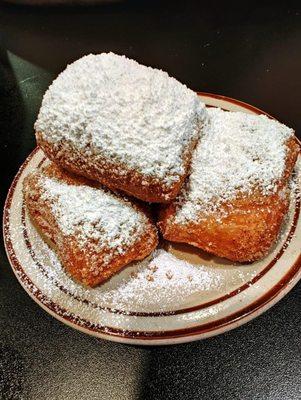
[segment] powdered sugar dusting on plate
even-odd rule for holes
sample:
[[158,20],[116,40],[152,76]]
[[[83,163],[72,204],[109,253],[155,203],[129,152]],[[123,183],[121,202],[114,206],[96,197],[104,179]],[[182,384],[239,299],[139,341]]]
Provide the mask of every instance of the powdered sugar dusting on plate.
[[196,293],[200,293],[203,291],[213,290],[219,288],[221,279],[220,275],[216,271],[204,266],[196,266],[177,258],[163,250],[158,250],[153,253],[151,260],[141,264],[137,271],[132,272],[130,278],[123,281],[114,289],[104,294],[104,298],[109,300],[118,307],[123,307],[131,304],[142,309],[151,309],[155,307],[156,310],[166,309],[167,304],[181,304],[191,296]]
[[[191,298],[197,296],[198,302],[202,302],[202,295],[211,293],[217,295],[223,292],[232,281],[234,286],[251,279],[254,275],[254,270],[246,267],[243,274],[238,270],[207,265],[193,264],[178,258],[162,249],[158,249],[143,261],[132,263],[120,273],[116,275],[104,284],[94,288],[87,288],[73,280],[66,272],[56,254],[42,239],[34,227],[29,225],[31,239],[35,244],[37,261],[43,267],[44,272],[47,276],[41,280],[43,286],[41,290],[52,298],[59,300],[61,287],[70,294],[69,299],[73,303],[79,300],[90,303],[93,314],[98,306],[129,312],[153,312],[170,311],[189,304]],[[37,274],[39,270],[37,262],[27,268],[35,269]]]
[[118,165],[126,165],[148,176],[161,179],[167,186],[177,180],[184,174],[183,155],[188,146],[198,138],[200,124],[206,114],[205,106],[194,92],[163,71],[144,66],[131,59],[111,53],[96,55],[87,55],[67,67],[52,84],[44,96],[41,108],[35,126],[36,131],[40,132],[45,140],[51,142],[54,147],[64,141],[85,153],[87,157],[94,155],[108,159]]
[[208,120],[203,130],[203,135],[194,154],[191,170],[191,174],[184,189],[178,199],[179,207],[175,218],[178,223],[194,219],[201,212],[205,213],[216,212],[220,207],[221,203],[235,198],[237,194],[248,195],[257,187],[265,196],[277,189],[276,183],[282,176],[285,168],[286,150],[285,141],[294,134],[293,130],[278,122],[263,115],[253,115],[240,112],[227,112],[217,108],[210,108],[208,112]]

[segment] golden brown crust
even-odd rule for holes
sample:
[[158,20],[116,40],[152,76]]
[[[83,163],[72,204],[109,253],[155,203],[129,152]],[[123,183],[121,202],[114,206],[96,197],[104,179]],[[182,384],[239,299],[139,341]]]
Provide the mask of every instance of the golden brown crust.
[[[129,246],[123,254],[115,254],[108,265],[104,263],[104,259],[107,253],[112,250],[106,249],[99,249],[92,240],[88,241],[84,248],[80,247],[79,241],[76,235],[65,235],[60,228],[51,207],[51,203],[41,198],[41,191],[38,172],[35,172],[24,179],[23,192],[27,208],[34,223],[46,238],[52,243],[63,265],[71,276],[78,281],[88,286],[95,286],[105,281],[130,262],[143,259],[157,246],[158,240],[156,228],[149,219],[143,234],[137,239],[133,245]],[[70,184],[96,186],[85,178],[77,177],[60,169],[53,164],[43,169],[43,174],[49,177],[53,177]],[[140,210],[141,206],[132,205]]]
[[98,181],[111,189],[117,189],[146,202],[150,202],[167,203],[176,197],[181,188],[189,169],[192,153],[197,141],[197,140],[192,141],[183,154],[183,165],[185,172],[178,181],[167,187],[161,180],[146,176],[133,169],[131,169],[124,165],[118,165],[111,162],[107,159],[102,158],[98,155],[92,155],[88,158],[84,153],[76,149],[66,142],[54,145],[43,139],[43,134],[37,131],[36,136],[37,142],[44,152],[50,159],[63,168],[76,174]]
[[188,243],[218,256],[227,258],[233,261],[243,262],[256,260],[264,256],[275,240],[279,231],[283,217],[287,211],[288,207],[288,201],[287,197],[282,198],[278,194],[273,196],[241,200],[235,201],[231,203],[231,210],[228,210],[228,215],[222,219],[221,223],[215,215],[209,216],[200,216],[198,223],[190,223],[183,225],[170,222],[175,212],[175,206],[170,206],[161,212],[159,226],[165,239],[172,241]]
[[220,214],[204,215],[199,215],[198,221],[184,224],[175,223],[174,219],[176,212],[176,201],[162,208],[159,217],[159,226],[164,238],[171,241],[188,243],[218,256],[227,258],[233,261],[242,262],[257,260],[265,256],[278,236],[283,218],[287,212],[289,203],[287,185],[299,152],[299,146],[293,137],[287,144],[288,150],[285,170],[283,178],[279,183],[277,193],[269,196],[264,196],[254,192],[252,196],[236,199],[230,203],[224,204],[221,211],[226,211],[226,216],[220,220]]

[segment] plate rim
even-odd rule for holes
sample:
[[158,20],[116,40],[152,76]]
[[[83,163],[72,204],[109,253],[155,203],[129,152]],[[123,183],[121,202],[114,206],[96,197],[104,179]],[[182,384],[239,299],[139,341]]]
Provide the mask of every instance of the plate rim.
[[[169,330],[171,331],[125,331],[109,327],[104,327],[98,328],[91,326],[82,326],[66,315],[61,315],[51,306],[45,303],[37,297],[36,293],[31,291],[27,283],[23,281],[18,271],[21,271],[34,286],[24,270],[14,251],[7,224],[9,219],[10,207],[16,186],[22,173],[31,160],[39,150],[37,146],[28,156],[20,167],[11,184],[5,201],[3,213],[3,231],[4,245],[9,263],[20,284],[34,301],[47,312],[55,318],[73,328],[96,337],[118,342],[133,344],[154,345],[182,343],[202,339],[220,334],[240,326],[256,317],[260,315],[279,301],[294,287],[301,278],[301,252],[295,262],[281,280],[260,297],[250,304],[234,313],[228,315],[215,321],[188,328]],[[264,114],[272,118],[275,118],[262,110],[245,102],[221,95],[204,92],[196,92],[200,96],[207,97],[228,102],[250,110],[256,113]],[[44,294],[37,288],[41,295]],[[57,310],[58,305],[54,304]],[[63,307],[58,306],[64,311]],[[188,308],[187,313],[191,312]]]

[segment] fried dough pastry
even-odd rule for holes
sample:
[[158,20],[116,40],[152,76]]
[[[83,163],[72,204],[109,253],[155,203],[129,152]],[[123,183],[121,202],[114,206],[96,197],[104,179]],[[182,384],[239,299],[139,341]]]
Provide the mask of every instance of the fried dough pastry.
[[105,281],[130,262],[143,259],[157,246],[158,240],[156,229],[143,209],[136,204],[119,195],[114,194],[95,183],[62,170],[52,163],[41,170],[36,171],[24,179],[23,192],[27,208],[34,223],[41,232],[53,245],[63,265],[69,274],[76,280],[88,286],[95,286]]
[[193,157],[191,174],[178,197],[169,205],[162,207],[158,224],[165,239],[176,242],[188,243],[218,256],[239,262],[247,262],[257,260],[265,256],[277,238],[283,218],[287,212],[289,204],[288,182],[299,152],[299,146],[293,135],[293,131],[280,123],[265,116],[257,116],[243,113],[227,112],[217,109],[210,109],[208,122],[205,127],[203,135]]
[[111,189],[118,189],[142,200],[150,202],[167,202],[176,197],[187,175],[193,151],[198,140],[202,122],[206,116],[206,108],[195,93],[163,71],[144,66],[123,56],[102,53],[98,55],[90,55],[77,60],[58,76],[45,94],[35,127],[37,142],[49,158],[62,167],[72,172],[100,182]]

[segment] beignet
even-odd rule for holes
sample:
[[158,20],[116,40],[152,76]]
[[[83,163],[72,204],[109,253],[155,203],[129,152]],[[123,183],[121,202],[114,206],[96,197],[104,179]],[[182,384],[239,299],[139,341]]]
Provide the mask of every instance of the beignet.
[[263,115],[252,115],[239,112],[228,112],[211,107],[208,111],[208,120],[192,160],[191,173],[178,197],[172,203],[161,209],[159,226],[165,239],[172,241],[188,243],[221,257],[227,258],[233,261],[245,262],[259,259],[266,255],[277,237],[283,218],[287,211],[289,203],[288,181],[294,166],[299,150],[293,131],[284,125]]
[[167,202],[176,197],[188,172],[192,153],[199,137],[199,131],[206,114],[205,106],[195,93],[163,71],[144,66],[123,56],[102,53],[98,55],[88,55],[68,66],[53,82],[44,96],[42,104],[35,126],[37,142],[49,158],[62,167],[72,172],[100,182],[110,188],[116,188],[147,202]]
[[138,206],[125,198],[100,187],[100,185],[62,170],[52,163],[41,170],[37,170],[25,178],[23,189],[26,205],[32,220],[45,237],[51,241],[63,265],[70,275],[78,281],[89,286],[95,286],[106,280],[131,261],[143,259],[157,246],[158,240],[156,229],[144,211]]

